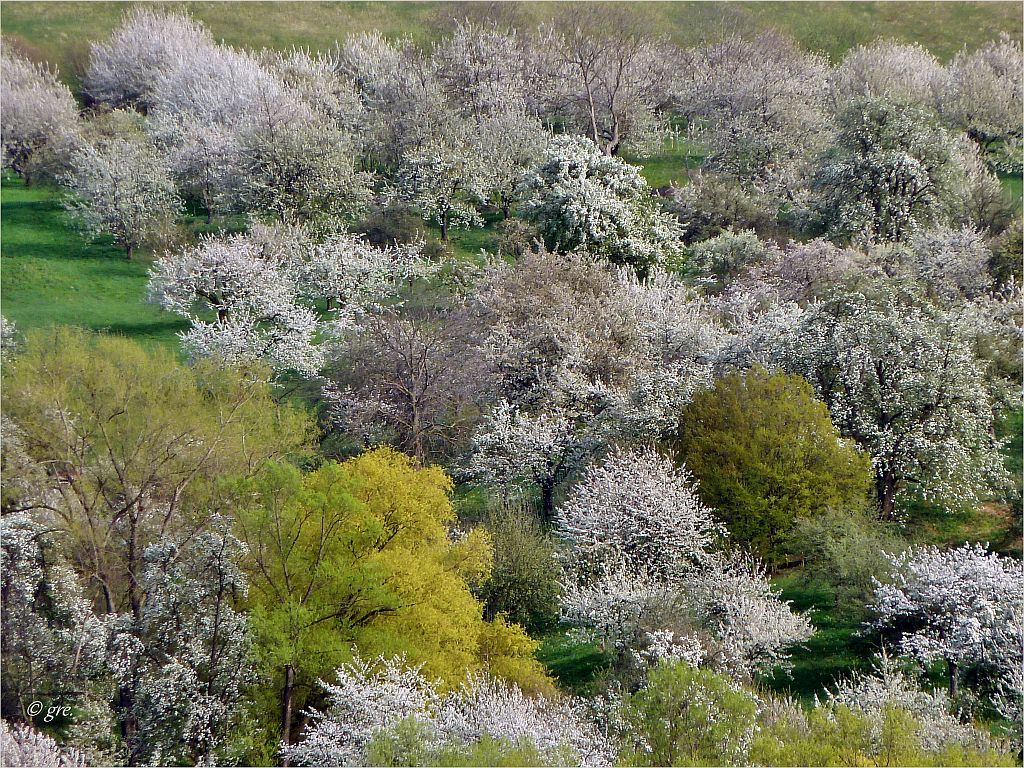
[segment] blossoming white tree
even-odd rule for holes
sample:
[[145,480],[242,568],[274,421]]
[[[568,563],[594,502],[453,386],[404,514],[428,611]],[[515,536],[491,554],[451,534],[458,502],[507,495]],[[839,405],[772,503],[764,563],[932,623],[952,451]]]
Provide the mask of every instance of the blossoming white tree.
[[919,43],[910,44],[884,39],[850,49],[829,76],[829,96],[834,109],[839,112],[845,105],[857,100],[882,98],[934,108],[945,79],[946,73],[937,58]]
[[459,689],[442,696],[436,682],[425,679],[418,668],[410,667],[403,657],[379,658],[371,662],[357,657],[337,670],[337,683],[323,683],[329,702],[328,710],[310,712],[312,720],[301,742],[284,750],[286,757],[300,765],[365,764],[373,741],[393,737],[397,728],[411,729],[427,754],[443,754],[442,750],[459,752],[486,737],[513,748],[524,743],[536,748],[544,759],[572,765],[604,765],[610,759],[612,751],[606,739],[581,711],[580,703],[570,698],[558,700],[539,696],[527,696],[519,688],[484,675],[471,675]]
[[3,719],[0,723],[0,751],[5,765],[18,766],[36,766],[40,768],[85,768],[87,763],[84,755],[77,750],[63,748],[51,737],[23,724],[11,725]]
[[635,659],[654,661],[658,655],[707,663],[742,678],[786,663],[786,649],[812,635],[810,625],[805,616],[793,613],[768,582],[764,569],[748,559],[722,556],[713,551],[725,532],[701,503],[684,469],[676,469],[669,460],[648,449],[612,453],[602,464],[589,467],[558,513],[557,526],[569,545],[563,562],[566,573],[562,599],[563,619],[614,646],[620,673]]
[[[281,253],[267,248],[257,235],[236,235],[225,238],[206,236],[196,245],[162,255],[153,265],[149,289],[152,300],[171,311],[189,318],[193,326],[182,334],[183,346],[194,356],[215,356],[230,362],[264,360],[279,368],[313,373],[323,365],[323,353],[315,343],[320,321],[313,309],[299,303],[298,287]],[[214,311],[217,317],[212,321],[203,320],[198,311],[201,307]]]
[[253,670],[246,617],[236,605],[246,594],[247,582],[238,564],[245,547],[229,533],[225,519],[214,519],[208,531],[183,547],[172,543],[153,544],[146,549],[140,587],[147,596],[138,615],[124,614],[109,619],[112,635],[109,662],[112,675],[120,687],[122,707],[118,711],[131,764],[144,760],[210,762],[226,739],[229,729],[242,716],[238,708],[244,686],[251,681]]
[[1019,118],[1024,105],[1024,53],[1020,42],[1005,35],[998,40],[990,42],[973,52],[965,50],[958,53],[947,67],[947,74],[938,98],[940,114],[955,125],[966,131],[969,136],[987,150],[1001,142],[1002,148],[996,157],[1006,164],[1006,170],[1020,166],[1021,137],[1022,129]]
[[489,484],[499,486],[525,481],[539,487],[545,518],[552,515],[555,490],[594,453],[616,439],[651,440],[670,427],[679,406],[711,381],[714,362],[727,337],[705,303],[675,277],[657,270],[641,281],[630,267],[617,269],[579,254],[553,254],[546,252],[529,255],[513,267],[497,265],[486,275],[475,298],[487,334],[483,342],[484,355],[494,377],[497,403],[478,429],[471,471]]
[[877,500],[882,518],[894,519],[897,497],[908,489],[952,503],[976,499],[980,492],[1002,482],[1004,470],[992,428],[994,402],[987,387],[985,369],[974,353],[970,334],[964,332],[957,320],[916,297],[912,291],[879,282],[863,291],[840,291],[827,300],[812,305],[794,325],[777,327],[769,358],[808,378],[830,410],[834,422],[845,436],[851,437],[870,452],[875,470]]
[[938,749],[949,744],[977,745],[983,748],[988,746],[989,737],[968,724],[963,723],[953,712],[953,702],[944,690],[929,691],[922,690],[916,681],[900,668],[897,661],[884,652],[875,658],[875,669],[869,673],[856,672],[848,679],[840,681],[833,690],[826,691],[826,702],[830,705],[843,705],[868,716],[874,739],[881,737],[886,709],[897,708],[912,714],[921,725],[920,736],[925,749]]
[[10,44],[5,44],[0,52],[0,128],[4,166],[12,169],[30,183],[34,168],[47,163],[39,158],[49,153],[59,166],[72,147],[78,131],[78,107],[69,89],[45,66],[32,63],[12,51]]
[[525,180],[527,193],[521,208],[524,216],[535,223],[550,249],[565,252],[579,249],[606,258],[613,263],[632,266],[640,273],[682,255],[681,229],[674,218],[660,211],[657,201],[637,168],[620,159],[606,155],[588,138],[562,135],[552,139],[548,155],[534,173]]
[[157,80],[169,68],[193,65],[205,51],[214,47],[213,38],[205,28],[186,13],[169,13],[139,6],[126,13],[121,23],[113,32],[109,40],[91,45],[89,68],[83,82],[85,91],[91,99],[114,106],[133,105],[152,107]]
[[[1021,678],[1019,671],[1024,662],[1024,571],[1018,561],[991,553],[979,544],[969,545],[944,551],[934,547],[918,547],[889,557],[892,568],[891,580],[877,583],[871,607],[875,614],[874,625],[896,636],[901,651],[925,663],[942,660],[948,667],[950,695],[956,697],[961,673],[970,667],[997,680],[1008,681]],[[1019,698],[1023,691],[1017,690],[1012,693]]]
[[156,232],[161,224],[176,215],[182,207],[165,157],[148,142],[138,137],[118,137],[84,145],[73,153],[70,170],[63,179],[74,195],[66,204],[92,235],[110,234],[125,250],[127,259]]
[[442,242],[447,240],[450,228],[463,228],[482,226],[483,220],[479,212],[487,194],[484,157],[469,126],[454,124],[430,138],[421,146],[405,154],[397,176],[397,192],[399,196],[414,203],[420,210],[425,220],[436,222],[440,229]]

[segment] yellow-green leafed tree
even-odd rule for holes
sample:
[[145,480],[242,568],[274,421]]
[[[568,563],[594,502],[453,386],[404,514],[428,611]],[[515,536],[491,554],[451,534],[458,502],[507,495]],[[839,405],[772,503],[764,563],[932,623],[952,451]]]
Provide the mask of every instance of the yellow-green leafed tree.
[[343,463],[328,463],[305,476],[291,466],[279,465],[257,478],[239,483],[235,490],[239,535],[250,547],[252,622],[267,684],[261,698],[264,720],[279,716],[281,740],[292,742],[306,706],[315,703],[320,693],[317,679],[330,679],[334,668],[351,658],[354,645],[364,657],[404,654],[411,664],[422,664],[426,675],[456,687],[471,671],[486,668],[535,688],[547,682],[537,662],[531,658],[535,645],[517,625],[483,621],[482,605],[469,590],[488,576],[493,552],[487,535],[477,531],[460,538],[449,535],[455,515],[450,496],[453,483],[439,467],[420,468],[410,458],[390,448],[380,448]]

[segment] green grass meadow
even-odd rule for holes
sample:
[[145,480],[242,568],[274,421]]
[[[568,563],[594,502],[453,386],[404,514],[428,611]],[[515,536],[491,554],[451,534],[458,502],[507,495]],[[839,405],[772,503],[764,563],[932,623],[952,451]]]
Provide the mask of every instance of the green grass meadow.
[[[835,60],[851,47],[884,37],[920,43],[945,61],[963,47],[974,48],[1004,32],[1018,38],[1024,33],[1020,3],[1004,2],[690,2],[630,2],[629,7],[645,28],[662,32],[679,44],[691,45],[732,32],[750,35],[771,28],[791,35],[806,48],[823,52]],[[425,47],[438,38],[455,18],[490,16],[525,27],[550,20],[568,3],[359,2],[186,2],[159,4],[165,7],[186,9],[206,24],[215,38],[237,46],[286,48],[294,46],[328,49],[349,33],[377,29],[389,37],[407,35]],[[104,38],[117,23],[130,2],[4,2],[0,4],[0,29],[33,58],[56,64],[68,80],[75,83],[86,69],[90,42]]]
[[126,335],[144,342],[177,346],[176,333],[188,327],[184,320],[144,301],[149,260],[143,257],[129,262],[122,251],[107,239],[91,242],[75,229],[61,205],[59,191],[46,187],[27,188],[20,179],[5,174],[0,191],[0,310],[20,330],[56,325],[72,325]]

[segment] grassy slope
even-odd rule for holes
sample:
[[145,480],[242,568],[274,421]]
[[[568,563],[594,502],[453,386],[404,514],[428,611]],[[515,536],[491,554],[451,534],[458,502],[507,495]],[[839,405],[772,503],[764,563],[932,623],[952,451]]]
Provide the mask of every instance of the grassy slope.
[[46,188],[26,188],[21,180],[5,177],[0,192],[0,239],[3,243],[0,264],[0,311],[21,330],[56,324],[71,324],[125,334],[146,342],[177,344],[175,332],[186,328],[184,321],[144,301],[148,264],[145,260],[126,261],[122,251],[104,240],[91,244],[70,226],[55,190]]
[[[678,43],[691,44],[729,32],[753,33],[772,27],[794,36],[802,45],[838,58],[849,47],[884,36],[919,42],[945,60],[965,45],[973,48],[1005,32],[1019,38],[1022,34],[1022,21],[1018,2],[714,2],[674,2],[670,3],[630,3],[630,10],[645,20],[645,26],[668,34]],[[454,18],[491,13],[496,6],[502,18],[524,26],[550,19],[562,4],[546,2],[520,4],[323,2],[226,3],[194,2],[177,4],[204,21],[217,39],[247,47],[288,47],[295,45],[326,49],[350,32],[377,29],[389,36],[408,34],[424,45],[436,39]],[[72,81],[85,69],[89,41],[103,38],[114,27],[128,3],[108,2],[0,2],[1,30],[21,42],[34,58],[54,62]]]

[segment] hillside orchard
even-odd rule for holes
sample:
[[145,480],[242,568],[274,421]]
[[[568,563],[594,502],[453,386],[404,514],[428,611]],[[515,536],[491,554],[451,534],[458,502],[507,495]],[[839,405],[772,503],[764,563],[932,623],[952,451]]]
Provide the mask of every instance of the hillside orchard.
[[[613,7],[575,6],[540,27],[467,17],[428,47],[375,32],[341,35],[332,50],[250,50],[221,43],[189,13],[139,5],[91,49],[74,88],[14,39],[3,39],[0,91],[4,180],[58,195],[70,225],[148,274],[145,299],[184,328],[171,348],[68,326],[20,327],[2,317],[2,665],[0,745],[4,765],[1016,765],[1020,755],[1024,683],[1020,460],[1006,445],[1021,408],[1021,218],[999,178],[1022,173],[1022,44],[1006,35],[941,62],[921,45],[883,38],[831,60],[775,32],[721,35],[684,49]],[[799,688],[796,668],[840,628],[853,661]],[[683,137],[676,183],[652,188],[644,165]]]

